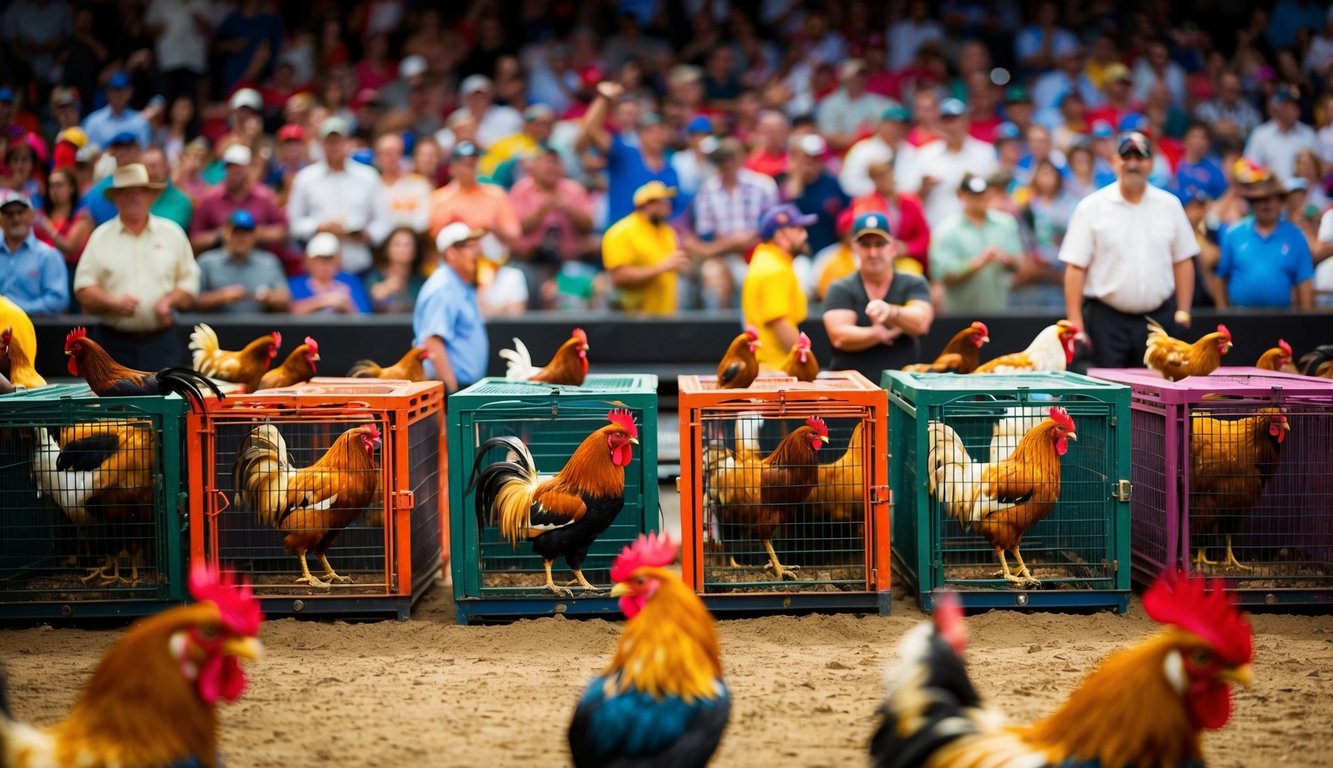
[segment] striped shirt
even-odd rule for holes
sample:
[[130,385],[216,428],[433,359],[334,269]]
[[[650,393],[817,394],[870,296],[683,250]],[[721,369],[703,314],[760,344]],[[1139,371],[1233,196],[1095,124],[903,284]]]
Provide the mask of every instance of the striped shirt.
[[720,176],[715,176],[703,182],[694,201],[695,232],[703,239],[749,231],[757,231],[760,217],[765,210],[778,204],[778,191],[776,183],[771,177],[742,167],[738,172],[737,184],[731,190],[724,187]]

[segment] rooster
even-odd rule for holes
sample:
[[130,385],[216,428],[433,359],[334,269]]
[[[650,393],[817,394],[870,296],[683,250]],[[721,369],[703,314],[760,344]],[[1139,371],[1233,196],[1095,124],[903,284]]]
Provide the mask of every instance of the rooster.
[[[1226,539],[1225,566],[1246,570],[1250,569],[1237,561],[1232,549],[1232,537],[1239,527],[1242,514],[1258,505],[1262,492],[1275,473],[1282,444],[1291,429],[1286,417],[1278,408],[1262,408],[1254,415],[1235,420],[1224,420],[1196,413],[1191,421],[1190,516],[1191,537],[1220,532]],[[1207,558],[1205,547],[1199,544],[1195,561],[1196,567],[1217,564]]]
[[628,620],[609,667],[589,684],[578,704],[567,735],[576,768],[648,766],[703,768],[718,746],[730,714],[730,694],[722,677],[719,645],[715,622],[696,594],[669,567],[676,559],[676,544],[666,537],[649,533],[625,548],[612,564],[613,595]]
[[587,355],[589,348],[586,332],[581,328],[574,328],[570,338],[559,347],[549,363],[541,368],[534,368],[528,350],[520,339],[514,338],[515,350],[501,350],[499,354],[506,362],[506,379],[512,381],[528,381],[559,385],[582,386],[589,367]]
[[[333,583],[350,583],[352,578],[335,573],[327,558],[327,552],[342,530],[359,516],[375,497],[379,486],[379,470],[375,461],[375,452],[381,441],[380,429],[370,423],[346,430],[314,464],[302,469],[291,467],[285,440],[273,424],[264,424],[254,429],[243,441],[233,467],[233,486],[239,504],[255,512],[259,522],[284,533],[284,546],[289,553],[297,557],[303,575],[294,582],[327,589]],[[311,575],[307,562],[307,552],[314,552],[324,569],[324,579]]]
[[874,768],[1203,768],[1202,731],[1224,728],[1232,714],[1231,684],[1252,684],[1252,628],[1219,584],[1173,574],[1159,580],[1143,594],[1144,609],[1164,630],[1132,647],[1114,652],[1094,670],[1053,714],[1033,724],[1009,725],[1000,713],[985,707],[969,676],[963,656],[966,634],[956,597],[937,608],[932,620],[910,630],[901,642],[900,663],[890,677],[887,695],[878,713],[879,722],[869,747]]
[[48,382],[35,370],[31,357],[21,341],[16,338],[12,328],[6,327],[0,334],[0,375],[4,375],[14,386],[32,389],[46,386]]
[[195,370],[212,378],[244,385],[248,393],[257,390],[261,378],[270,367],[281,344],[281,334],[275,330],[270,334],[256,338],[238,352],[222,350],[216,333],[208,324],[197,324],[190,336],[189,348],[193,350],[192,365]]
[[920,373],[929,372],[938,373],[951,372],[961,374],[968,374],[975,371],[979,364],[979,350],[989,339],[987,326],[978,320],[954,335],[939,356],[930,364],[914,364],[903,367],[902,371]]
[[320,360],[318,344],[313,338],[306,336],[303,343],[292,350],[281,365],[266,372],[260,379],[255,391],[285,387],[309,381],[316,375],[316,362]]
[[220,389],[206,377],[189,368],[169,367],[153,373],[129,369],[117,363],[98,343],[87,337],[86,328],[76,327],[66,336],[65,353],[69,358],[68,370],[71,375],[83,377],[94,393],[100,397],[156,395],[174,392],[186,399],[198,411],[204,410],[204,396],[199,386],[207,388],[219,399],[226,398]]
[[[1048,514],[1055,506],[1060,494],[1060,459],[1068,450],[1068,440],[1077,440],[1074,422],[1064,408],[1051,407],[1048,418],[1025,434],[1010,457],[1002,461],[983,463],[973,461],[959,436],[946,423],[929,422],[928,485],[931,494],[938,499],[949,516],[958,519],[965,528],[976,531],[991,544],[1000,560],[1003,579],[1020,586],[1040,586],[1021,557],[1019,548],[1023,534]],[[1019,569],[1011,573],[1005,554],[1012,550]]]
[[1218,324],[1216,332],[1206,334],[1194,343],[1190,344],[1170,337],[1159,323],[1149,318],[1148,326],[1149,330],[1144,363],[1168,380],[1178,381],[1189,376],[1205,376],[1217,369],[1223,356],[1232,348],[1232,336],[1224,325]]
[[788,375],[802,382],[813,382],[817,377],[821,367],[811,349],[811,341],[806,333],[802,332],[779,368]]
[[846,451],[832,463],[819,465],[816,484],[806,500],[813,512],[821,518],[837,522],[856,522],[865,520],[866,500],[864,481],[864,468],[866,460],[863,443],[864,422],[859,421],[852,432]]
[[1293,353],[1291,348],[1285,340],[1279,339],[1277,347],[1270,348],[1263,353],[1254,365],[1258,368],[1273,371],[1295,371],[1291,364]]
[[233,576],[214,572],[197,565],[190,574],[189,590],[197,602],[138,621],[107,651],[64,721],[40,729],[11,719],[3,682],[0,678],[0,768],[52,768],[59,766],[90,768],[171,768],[187,766],[219,768],[217,703],[237,701],[249,682],[239,660],[258,661],[264,649],[257,636],[264,617],[248,583],[237,586]]
[[975,369],[974,373],[1016,373],[1042,371],[1063,371],[1073,359],[1075,341],[1080,331],[1078,327],[1066,320],[1062,320],[1043,329],[1024,351],[1003,355],[980,365]]
[[756,330],[752,326],[733,339],[719,363],[716,373],[717,389],[739,389],[748,388],[758,376],[760,370],[755,351],[762,346]]
[[[589,592],[599,591],[583,576],[581,566],[592,543],[609,527],[624,506],[625,470],[632,460],[632,446],[639,444],[637,428],[629,411],[617,409],[608,414],[609,425],[596,430],[583,440],[561,470],[554,475],[540,475],[528,447],[516,437],[502,436],[485,440],[478,448],[465,496],[476,490],[476,508],[479,529],[497,522],[502,536],[516,549],[520,540],[530,541],[535,552],[543,558],[546,576],[545,587],[557,596],[574,596],[570,586],[576,583]],[[552,567],[555,558],[563,556],[576,578],[561,588],[553,582]],[[483,461],[491,449],[503,446],[508,452],[507,458],[483,466]]]
[[1309,376],[1333,379],[1333,344],[1319,346],[1299,359],[1300,373]]
[[391,366],[382,367],[370,360],[358,360],[346,374],[352,378],[368,378],[388,380],[404,380],[414,382],[426,381],[426,377],[423,362],[430,354],[422,347],[413,347]]
[[710,463],[705,472],[709,495],[717,499],[717,511],[723,526],[738,526],[752,537],[760,540],[766,551],[776,580],[795,579],[796,566],[785,566],[780,563],[771,542],[779,526],[785,523],[795,506],[806,501],[817,484],[819,468],[816,451],[829,441],[827,427],[822,419],[812,416],[785,437],[771,454],[761,460],[757,454],[745,452]]

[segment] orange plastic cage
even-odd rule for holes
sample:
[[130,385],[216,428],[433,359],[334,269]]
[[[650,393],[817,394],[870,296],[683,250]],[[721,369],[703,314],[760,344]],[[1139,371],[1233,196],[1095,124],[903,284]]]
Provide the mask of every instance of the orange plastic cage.
[[[826,371],[809,384],[781,375],[760,376],[748,389],[717,389],[715,376],[678,376],[680,414],[682,562],[685,581],[716,611],[871,610],[888,613],[890,598],[890,500],[888,474],[887,393],[855,371]],[[818,482],[802,500],[766,506],[755,501],[763,489],[738,487],[758,482],[758,473],[738,473],[724,480],[718,469],[743,452],[753,462],[767,456],[811,415],[824,419],[830,441],[818,451]],[[765,528],[749,524],[755,512],[777,516],[768,551],[759,535]],[[795,566],[784,578],[772,565],[774,556],[784,569]]]

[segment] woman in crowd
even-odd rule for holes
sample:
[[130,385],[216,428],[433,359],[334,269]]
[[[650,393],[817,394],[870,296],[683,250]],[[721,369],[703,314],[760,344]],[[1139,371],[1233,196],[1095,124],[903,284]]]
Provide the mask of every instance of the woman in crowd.
[[1009,306],[1014,308],[1059,309],[1064,307],[1063,272],[1058,253],[1077,201],[1064,190],[1062,176],[1052,161],[1043,158],[1034,170],[1030,197],[1019,216],[1029,234],[1027,251],[1014,276],[1009,295]]
[[425,280],[421,271],[424,251],[420,236],[408,227],[399,227],[389,234],[377,256],[376,265],[363,276],[375,313],[400,313],[413,311],[417,295]]

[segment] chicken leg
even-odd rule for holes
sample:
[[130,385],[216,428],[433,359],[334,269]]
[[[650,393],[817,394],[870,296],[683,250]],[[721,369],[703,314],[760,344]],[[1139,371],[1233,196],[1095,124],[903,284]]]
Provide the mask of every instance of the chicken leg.
[[322,553],[317,556],[325,570],[324,578],[331,583],[352,583],[352,578],[340,575],[335,572],[328,561],[326,555]]
[[1194,562],[1196,569],[1201,570],[1203,565],[1217,565],[1218,561],[1213,561],[1207,558],[1206,553],[1206,548],[1202,546],[1198,547]]
[[992,576],[1001,576],[1006,580],[1018,586],[1023,587],[1039,586],[1040,582],[1033,578],[1021,559],[1016,548],[1014,552],[1019,564],[1019,570],[1017,576],[1010,570],[1006,556],[1006,550],[996,546],[995,550],[1001,561],[1002,570]]
[[595,593],[603,591],[586,580],[580,569],[574,569],[575,579],[564,583],[566,587],[570,587],[576,584],[580,585],[584,590]]
[[90,584],[94,579],[99,578],[106,579],[108,577],[106,573],[107,569],[111,567],[113,558],[109,555],[101,566],[96,567],[89,570],[88,574],[80,578],[81,582],[86,585]]
[[1231,534],[1226,534],[1226,557],[1225,564],[1228,568],[1233,567],[1237,569],[1249,571],[1251,567],[1240,563],[1235,557],[1232,547],[1232,538]]
[[799,566],[783,566],[779,561],[770,540],[764,539],[762,542],[770,558],[770,563],[767,567],[771,567],[777,580],[781,581],[785,579],[797,580],[797,575],[793,572],[799,569]]
[[558,597],[573,597],[573,591],[566,587],[557,586],[553,581],[552,570],[553,560],[545,560],[544,564],[546,576],[545,587]]
[[330,588],[330,584],[311,574],[306,559],[306,550],[301,550],[298,554],[298,560],[300,564],[303,576],[295,580],[295,583],[303,583],[315,588]]

